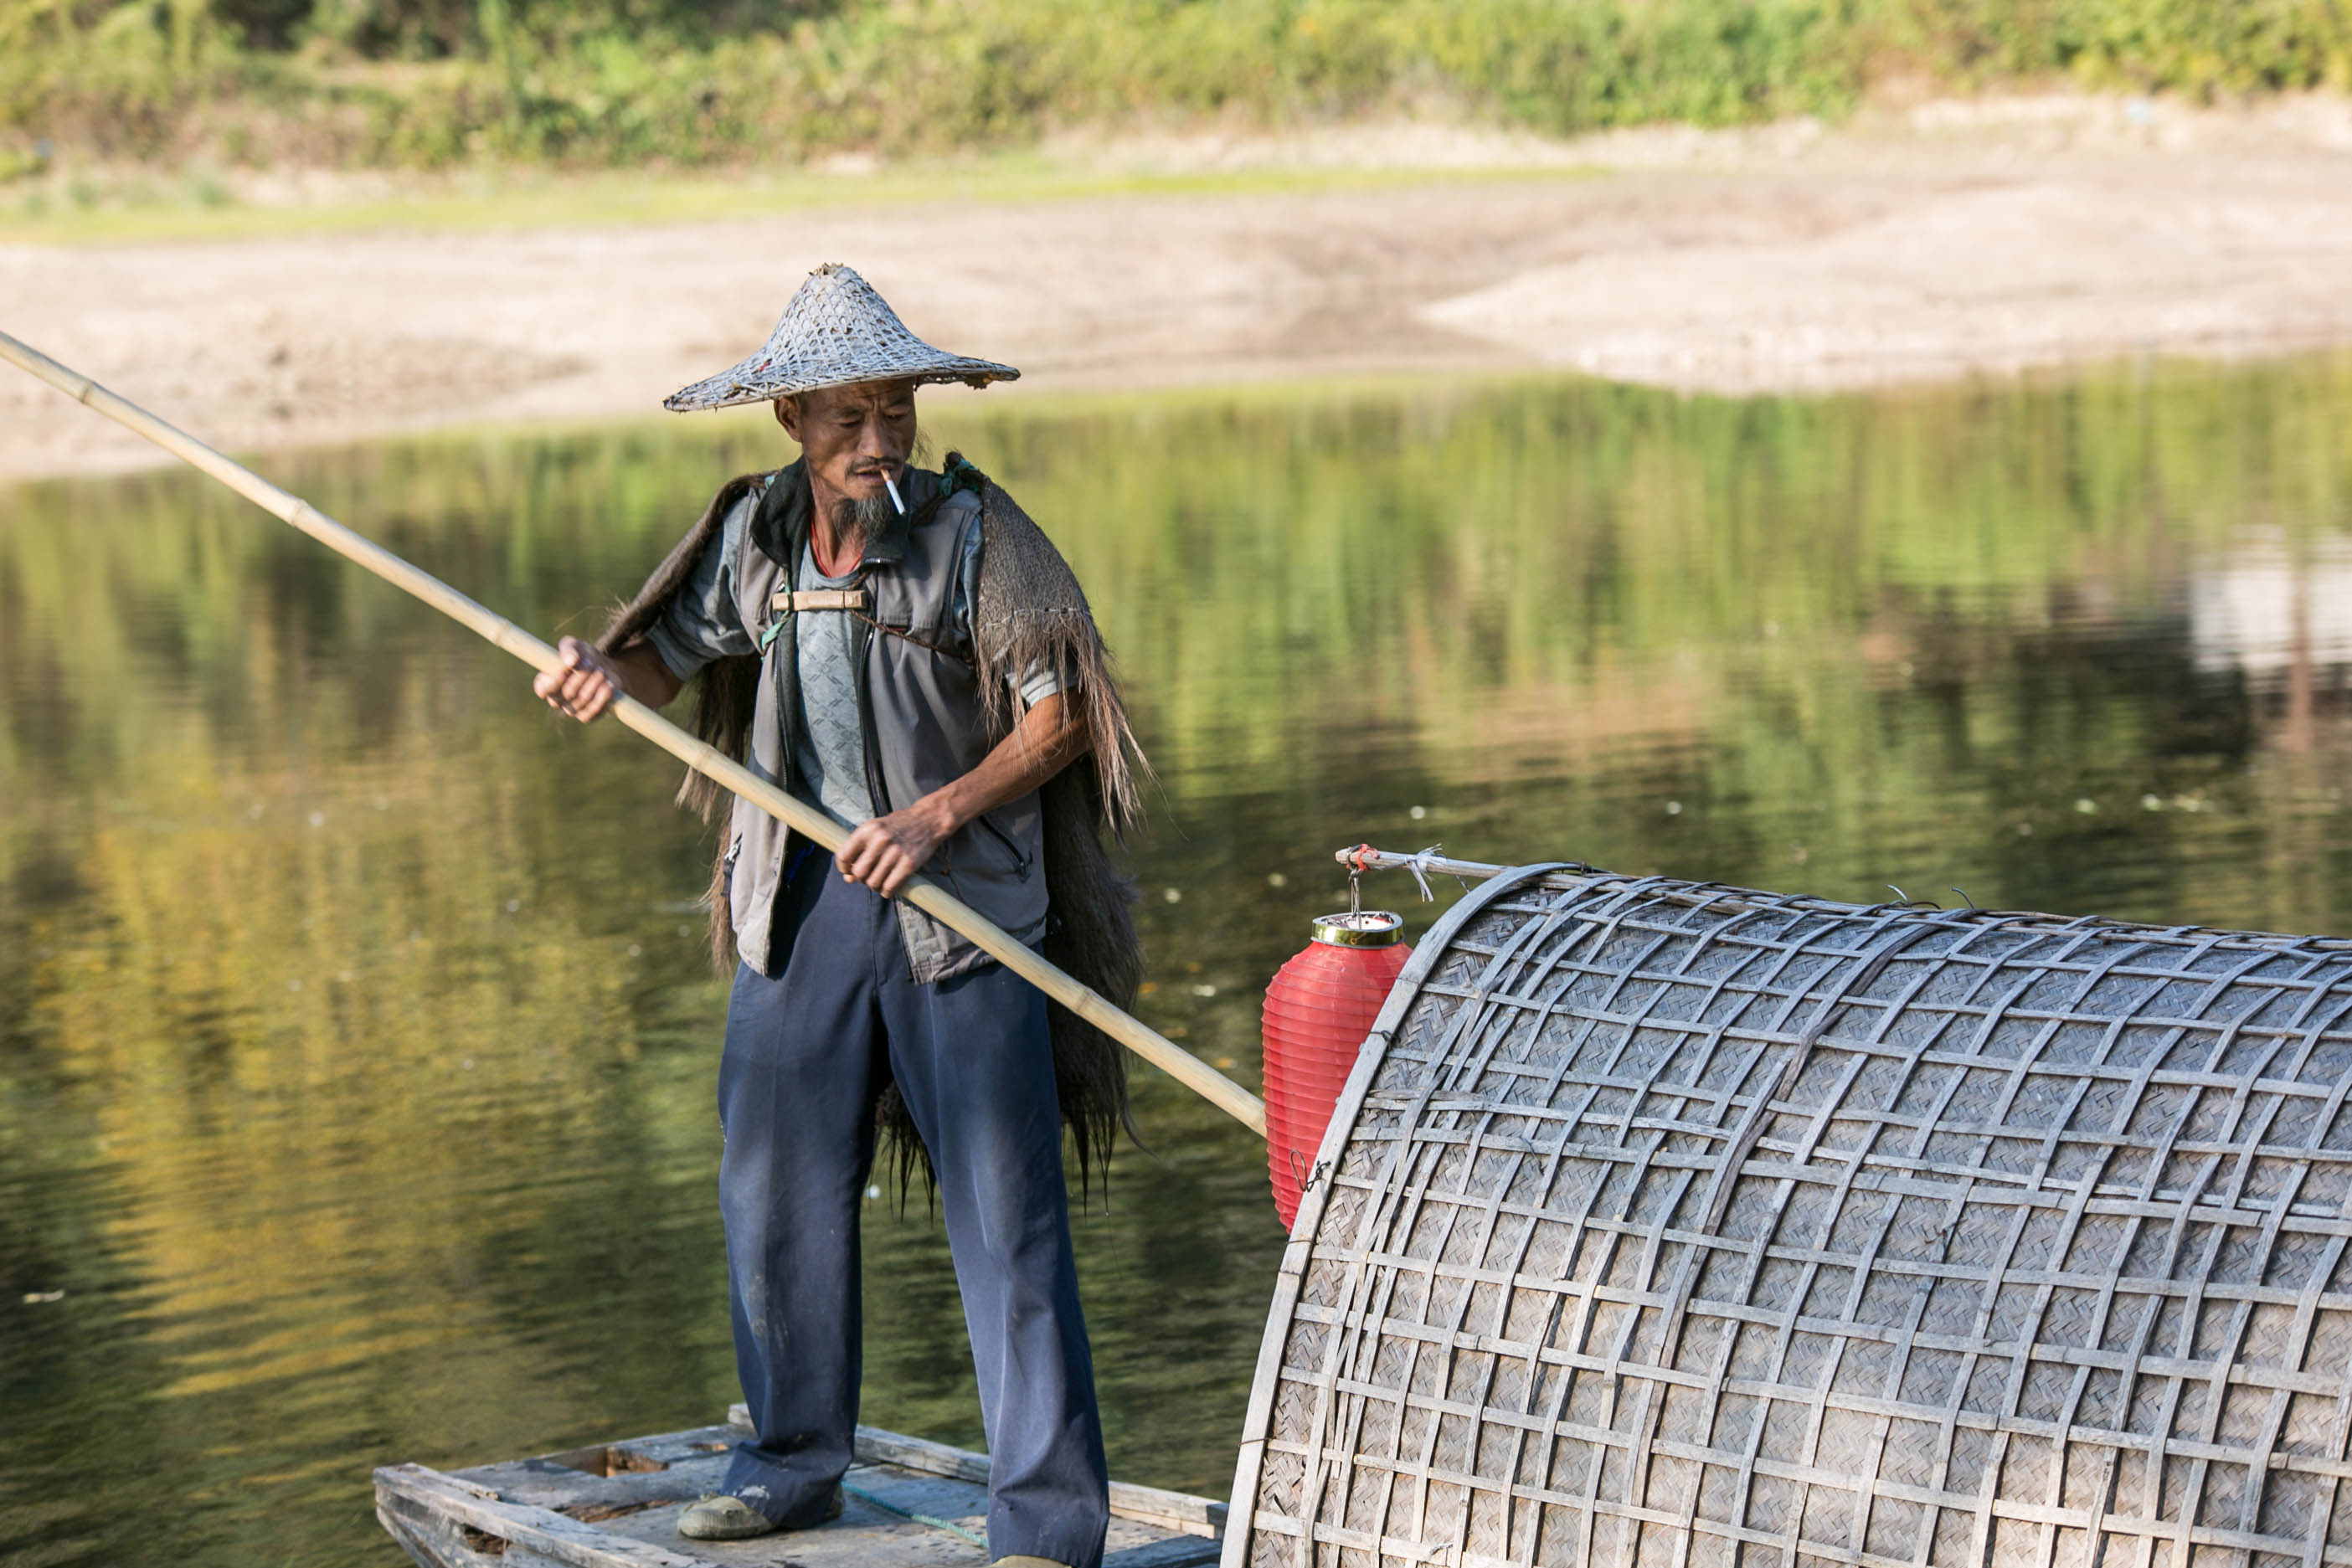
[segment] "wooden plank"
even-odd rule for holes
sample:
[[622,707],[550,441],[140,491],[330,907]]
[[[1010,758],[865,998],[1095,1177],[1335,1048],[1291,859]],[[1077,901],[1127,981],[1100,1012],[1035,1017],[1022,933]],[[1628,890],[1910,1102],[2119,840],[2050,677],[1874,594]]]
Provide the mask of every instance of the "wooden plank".
[[707,1560],[681,1554],[646,1542],[625,1538],[546,1509],[500,1500],[490,1490],[415,1464],[379,1469],[373,1473],[379,1499],[408,1502],[462,1526],[472,1528],[576,1568],[707,1568]]
[[1207,1499],[1167,1490],[1114,1480],[1109,1483],[1109,1505],[1112,1515],[1192,1536],[1214,1541],[1222,1537],[1228,1506]]
[[[378,1516],[390,1535],[424,1568],[733,1568],[774,1562],[777,1536],[742,1542],[683,1542],[675,1534],[677,1510],[689,1500],[718,1489],[735,1428],[702,1427],[445,1473],[413,1465],[377,1471]],[[985,1533],[989,1465],[987,1456],[874,1427],[859,1427],[849,1484],[892,1506]],[[790,1535],[792,1561],[814,1568],[952,1568],[985,1562],[984,1552],[953,1532],[903,1520],[853,1495],[836,1523]],[[1194,1568],[1214,1560],[1223,1506],[1179,1492],[1115,1482],[1105,1568]]]
[[856,1490],[845,1498],[845,1503],[877,1503],[900,1513],[943,1520],[978,1533],[984,1532],[988,1506],[986,1484],[900,1467],[861,1464],[853,1468],[845,1478],[845,1486]]
[[630,1439],[610,1445],[611,1448],[667,1466],[726,1455],[741,1434],[728,1426],[713,1426]]
[[566,1568],[558,1561],[491,1534],[462,1525],[415,1500],[379,1494],[375,1514],[383,1526],[421,1568]]
[[1126,1550],[1108,1552],[1103,1560],[1103,1568],[1202,1568],[1219,1561],[1222,1549],[1219,1541],[1189,1535],[1177,1535]]
[[[779,1552],[800,1568],[976,1568],[986,1560],[982,1550],[956,1535],[899,1518],[852,1495],[840,1520],[819,1529],[730,1543],[696,1542],[693,1548],[719,1568],[772,1568]],[[858,1466],[850,1472],[847,1482],[898,1508],[950,1521],[976,1532],[985,1532],[986,1497],[982,1487],[956,1478],[927,1476],[895,1467]],[[1104,1568],[1205,1568],[1219,1552],[1215,1541],[1190,1535],[1172,1535],[1136,1521],[1112,1520]],[[612,1521],[605,1529],[646,1541],[667,1541],[676,1522],[673,1511],[651,1511]]]
[[986,1486],[990,1479],[991,1464],[986,1455],[861,1425],[856,1429],[855,1454],[859,1463],[888,1464],[926,1474],[945,1476]]
[[[988,1560],[986,1551],[957,1535],[900,1518],[854,1496],[846,1498],[841,1518],[819,1527],[733,1542],[691,1542],[691,1550],[719,1568],[772,1568],[784,1560],[802,1568],[979,1568]],[[903,1471],[861,1469],[851,1471],[850,1483],[920,1511],[975,1526],[983,1524],[984,1493],[969,1483]],[[674,1543],[678,1509],[667,1507],[615,1519],[600,1527],[610,1533],[659,1544]]]
[[519,1465],[553,1467],[596,1478],[663,1469],[683,1464],[721,1460],[743,1433],[728,1426],[713,1426],[630,1438],[517,1460],[509,1460],[443,1472],[463,1479],[473,1478],[495,1487],[498,1483],[480,1479],[491,1470],[504,1471]]
[[698,1461],[660,1469],[622,1471],[605,1478],[560,1467],[541,1458],[470,1469],[457,1478],[492,1489],[505,1501],[551,1510],[589,1522],[672,1502],[688,1500],[717,1490],[724,1474],[724,1458],[703,1455]]
[[[895,1464],[903,1468],[987,1484],[991,1466],[986,1455],[862,1425],[856,1430],[855,1453],[860,1462]],[[1216,1538],[1223,1533],[1227,1506],[1193,1495],[1114,1480],[1109,1487],[1112,1514],[1195,1536]],[[749,1429],[748,1408],[740,1404],[730,1406],[730,1425]]]
[[420,1568],[494,1568],[498,1558],[476,1549],[455,1523],[410,1500],[385,1496],[379,1492],[374,1513],[383,1528]]
[[[856,1429],[856,1454],[860,1462],[893,1464],[907,1469],[987,1484],[991,1472],[987,1456],[862,1425]],[[1224,1505],[1188,1494],[1131,1483],[1109,1482],[1109,1508],[1114,1515],[1191,1535],[1214,1538],[1222,1532],[1225,1512]]]
[[531,1458],[505,1461],[445,1473],[496,1492],[504,1500],[549,1509],[590,1523],[718,1490],[735,1433],[726,1427],[707,1427],[603,1444]]

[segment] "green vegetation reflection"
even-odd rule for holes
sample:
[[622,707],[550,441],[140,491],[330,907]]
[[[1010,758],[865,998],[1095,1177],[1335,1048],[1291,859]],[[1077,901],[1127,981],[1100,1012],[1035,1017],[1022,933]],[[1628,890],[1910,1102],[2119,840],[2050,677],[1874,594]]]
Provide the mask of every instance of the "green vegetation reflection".
[[[1024,404],[931,393],[929,430],[1012,486],[1076,562],[1126,667],[1163,791],[1154,832],[1129,850],[1154,961],[1150,1020],[1251,1080],[1258,988],[1343,891],[1328,854],[1356,839],[1498,860],[1568,859],[1871,900],[1895,894],[2299,930],[2352,930],[2341,800],[2352,572],[2352,357],[2264,368],[2122,367],[2059,383],[1738,403],[1556,381]],[[191,474],[20,486],[0,512],[0,1561],[395,1561],[367,1514],[365,1469],[399,1458],[455,1465],[712,1419],[732,1394],[716,1221],[710,1079],[724,989],[699,965],[702,831],[668,804],[675,769],[617,729],[581,734],[532,705],[522,669]],[[448,438],[267,462],[274,477],[528,625],[578,631],[634,584],[723,476],[784,455],[757,414],[592,432]],[[1248,1138],[1158,1078],[1142,1080],[1150,1155],[1127,1155],[1080,1240],[1116,1469],[1127,1478],[1222,1492],[1279,1242]],[[919,1196],[874,1200],[868,1230],[868,1419],[969,1444],[979,1437],[960,1320],[938,1233]]]

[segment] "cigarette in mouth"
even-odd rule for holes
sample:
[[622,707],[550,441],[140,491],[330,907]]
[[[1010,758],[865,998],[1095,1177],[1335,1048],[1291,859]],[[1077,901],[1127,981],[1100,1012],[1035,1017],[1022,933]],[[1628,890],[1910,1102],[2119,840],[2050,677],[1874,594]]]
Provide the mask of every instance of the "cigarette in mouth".
[[906,511],[903,502],[889,475],[886,472],[883,476],[887,492],[894,507],[899,514],[904,515]]

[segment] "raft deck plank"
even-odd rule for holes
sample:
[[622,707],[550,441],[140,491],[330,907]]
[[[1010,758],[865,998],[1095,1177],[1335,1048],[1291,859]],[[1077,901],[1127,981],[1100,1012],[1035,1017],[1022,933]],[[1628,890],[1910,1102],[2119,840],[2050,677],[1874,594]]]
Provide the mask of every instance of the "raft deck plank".
[[[989,1556],[976,1542],[913,1514],[985,1535],[987,1457],[877,1428],[860,1427],[842,1516],[821,1527],[736,1542],[690,1542],[676,1534],[677,1519],[689,1502],[718,1489],[743,1417],[738,1406],[730,1425],[689,1429],[444,1473],[411,1464],[375,1471],[377,1518],[421,1568],[978,1568]],[[1217,1560],[1224,1505],[1185,1494],[1114,1481],[1104,1568],[1201,1568]]]

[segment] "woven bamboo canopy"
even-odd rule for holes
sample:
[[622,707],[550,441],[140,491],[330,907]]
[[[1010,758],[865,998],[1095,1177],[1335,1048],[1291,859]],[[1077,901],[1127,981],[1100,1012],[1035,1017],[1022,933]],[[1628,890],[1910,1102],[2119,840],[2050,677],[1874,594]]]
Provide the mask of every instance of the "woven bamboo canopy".
[[1861,1565],[1864,1568],[2313,1568],[2352,1561],[2352,942],[1988,912],[1857,906],[1577,868],[1518,868],[1464,897],[1416,949],[1349,1080],[1294,1228],[1246,1420],[1225,1564]]

